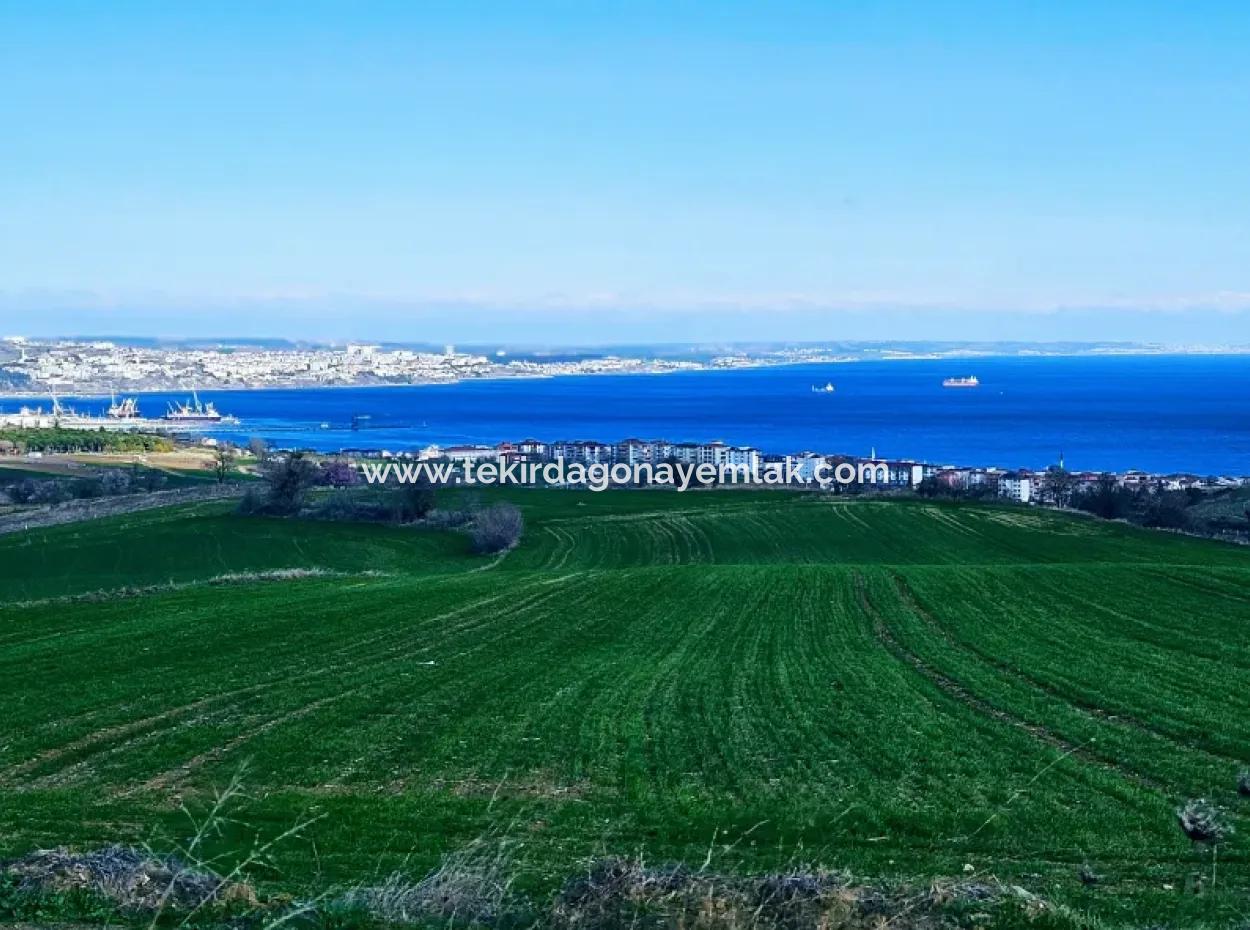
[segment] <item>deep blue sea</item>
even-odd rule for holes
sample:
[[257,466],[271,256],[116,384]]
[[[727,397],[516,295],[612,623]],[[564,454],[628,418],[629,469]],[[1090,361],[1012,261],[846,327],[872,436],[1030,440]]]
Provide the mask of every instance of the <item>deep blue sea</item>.
[[[1250,474],[1250,356],[1149,356],[1141,357],[1036,357],[879,361],[653,375],[587,376],[532,380],[477,381],[435,386],[205,392],[201,396],[244,422],[214,434],[239,439],[259,434],[282,446],[408,450],[434,443],[488,443],[526,438],[619,440],[628,437],[749,444],[776,454],[808,450],[878,455],[954,464],[1041,467],[1056,461],[1062,451],[1068,468],[1197,472],[1201,474]],[[167,400],[184,395],[140,395],[141,409],[150,416],[164,411]],[[943,389],[942,378],[976,374],[982,383],[978,389]],[[72,401],[83,412],[97,411],[99,399]],[[835,393],[813,393],[811,387],[833,382]],[[19,400],[2,400],[3,410],[14,410]],[[362,429],[349,429],[355,415]]]

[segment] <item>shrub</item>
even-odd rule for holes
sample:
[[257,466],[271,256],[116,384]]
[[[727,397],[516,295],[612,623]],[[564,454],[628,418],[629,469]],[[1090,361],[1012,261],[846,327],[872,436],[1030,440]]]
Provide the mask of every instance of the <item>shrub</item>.
[[114,845],[85,853],[75,853],[63,848],[38,851],[7,865],[6,872],[18,880],[18,891],[27,895],[46,895],[86,893],[113,904],[123,913],[158,913],[164,910],[195,911],[207,904],[227,904],[240,901],[256,903],[251,887],[193,867],[172,856],[160,857],[139,849]]
[[150,492],[154,492],[163,488],[169,483],[167,477],[154,469],[141,469],[134,467],[129,478],[131,486]]
[[1195,799],[1178,808],[1176,813],[1180,829],[1192,842],[1212,846],[1219,845],[1232,831],[1217,808],[1204,799]]
[[312,510],[310,516],[316,519],[334,521],[351,521],[359,519],[357,501],[345,494],[331,494],[318,502]]
[[335,521],[356,522],[360,521],[385,522],[395,519],[393,503],[386,497],[375,494],[364,495],[345,491],[341,491],[331,494],[321,500],[310,514],[317,519]]
[[265,497],[258,487],[253,486],[247,488],[240,500],[237,509],[238,513],[244,515],[254,515],[263,513],[265,509]]
[[38,494],[39,483],[33,479],[29,478],[10,486],[7,492],[10,499],[16,504],[24,504],[33,502]]
[[1250,769],[1243,769],[1238,773],[1237,780],[1237,790],[1239,795],[1243,797],[1250,797]]
[[436,504],[436,493],[432,484],[424,482],[405,483],[399,486],[396,492],[398,499],[396,506],[396,519],[402,522],[409,522],[424,518],[432,512]]
[[70,499],[71,491],[66,482],[54,480],[36,482],[35,492],[32,501],[36,503],[55,505],[62,503]]
[[110,468],[103,473],[100,478],[100,485],[103,493],[112,496],[128,493],[131,489],[131,477],[122,470],[117,468]]
[[521,538],[524,526],[521,511],[513,504],[502,502],[478,511],[475,516],[471,533],[474,550],[480,553],[491,553],[502,552],[515,546]]
[[639,861],[613,858],[591,862],[583,873],[567,881],[556,897],[550,923],[557,930],[654,930],[685,927],[706,930],[848,930],[871,927],[930,928],[956,926],[946,918],[972,906],[983,913],[990,908],[997,910],[993,926],[1057,926],[1011,917],[1035,917],[1049,910],[1049,904],[1022,889],[988,882],[937,880],[925,889],[897,886],[886,888],[852,884],[849,875],[820,869],[799,869],[759,876],[739,876],[692,870],[680,865],[650,866]]
[[434,921],[475,925],[498,925],[520,905],[510,889],[514,872],[510,847],[502,843],[493,848],[480,841],[444,857],[442,864],[417,882],[413,882],[396,872],[383,885],[356,889],[347,895],[347,905],[362,909],[371,916],[387,924],[418,924]]
[[97,477],[80,478],[70,484],[69,492],[74,499],[94,499],[104,496],[102,481]]
[[463,509],[436,509],[429,512],[427,516],[427,521],[431,526],[441,529],[452,529],[464,526],[473,520],[473,513]]

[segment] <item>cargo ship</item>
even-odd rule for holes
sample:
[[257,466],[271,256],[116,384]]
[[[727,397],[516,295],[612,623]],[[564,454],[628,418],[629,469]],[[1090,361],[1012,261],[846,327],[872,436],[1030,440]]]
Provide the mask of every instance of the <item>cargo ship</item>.
[[15,414],[0,414],[0,426],[35,429],[113,430],[118,431],[145,429],[157,430],[165,425],[159,421],[147,420],[140,416],[133,401],[111,404],[103,416],[81,413],[66,405],[54,394],[51,409],[24,406]]
[[161,418],[164,422],[182,425],[200,425],[233,424],[239,423],[237,418],[219,413],[211,402],[201,403],[197,393],[193,390],[191,399],[181,404],[169,403],[167,413]]
[[957,377],[947,378],[942,382],[942,386],[946,388],[974,388],[979,386],[979,379],[975,376]]
[[135,420],[142,419],[136,398],[124,398],[119,402],[113,394],[110,404],[106,412],[107,417],[117,420]]
[[0,426],[7,427],[48,429],[52,428],[124,431],[145,430],[161,432],[206,428],[218,425],[235,425],[240,422],[237,417],[220,414],[212,403],[202,403],[194,392],[191,400],[182,404],[170,404],[167,414],[159,418],[144,417],[139,410],[136,398],[124,398],[119,402],[114,395],[102,415],[80,413],[62,402],[54,391],[51,409],[24,406],[15,414],[0,413]]

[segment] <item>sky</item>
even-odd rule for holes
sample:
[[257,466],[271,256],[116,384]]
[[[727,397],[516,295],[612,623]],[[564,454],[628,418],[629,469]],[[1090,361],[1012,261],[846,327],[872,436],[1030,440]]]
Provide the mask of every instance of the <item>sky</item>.
[[1250,344],[1250,5],[1240,2],[742,2],[315,2],[0,2],[0,332],[564,342],[916,338],[1132,339]]

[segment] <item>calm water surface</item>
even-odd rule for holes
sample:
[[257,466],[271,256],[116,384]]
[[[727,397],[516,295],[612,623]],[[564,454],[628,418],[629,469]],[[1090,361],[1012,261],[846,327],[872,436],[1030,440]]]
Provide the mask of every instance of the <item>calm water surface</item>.
[[[808,450],[880,455],[945,463],[1040,467],[1055,461],[1062,451],[1069,468],[1250,474],[1250,357],[1153,356],[1149,357],[998,358],[967,360],[867,362],[657,375],[587,376],[536,380],[480,381],[435,386],[206,392],[201,396],[244,422],[214,434],[239,439],[258,434],[280,445],[335,450],[343,448],[416,449],[431,443],[487,443],[531,437],[612,440],[634,437],[747,444],[780,453]],[[160,414],[174,394],[140,395],[141,409],[148,415]],[[943,389],[942,378],[975,374],[982,382],[976,390]],[[98,412],[99,400],[74,400],[82,412]],[[834,394],[814,393],[811,387],[833,382]],[[13,410],[18,401],[8,399],[2,409]],[[362,428],[351,430],[353,416]]]

